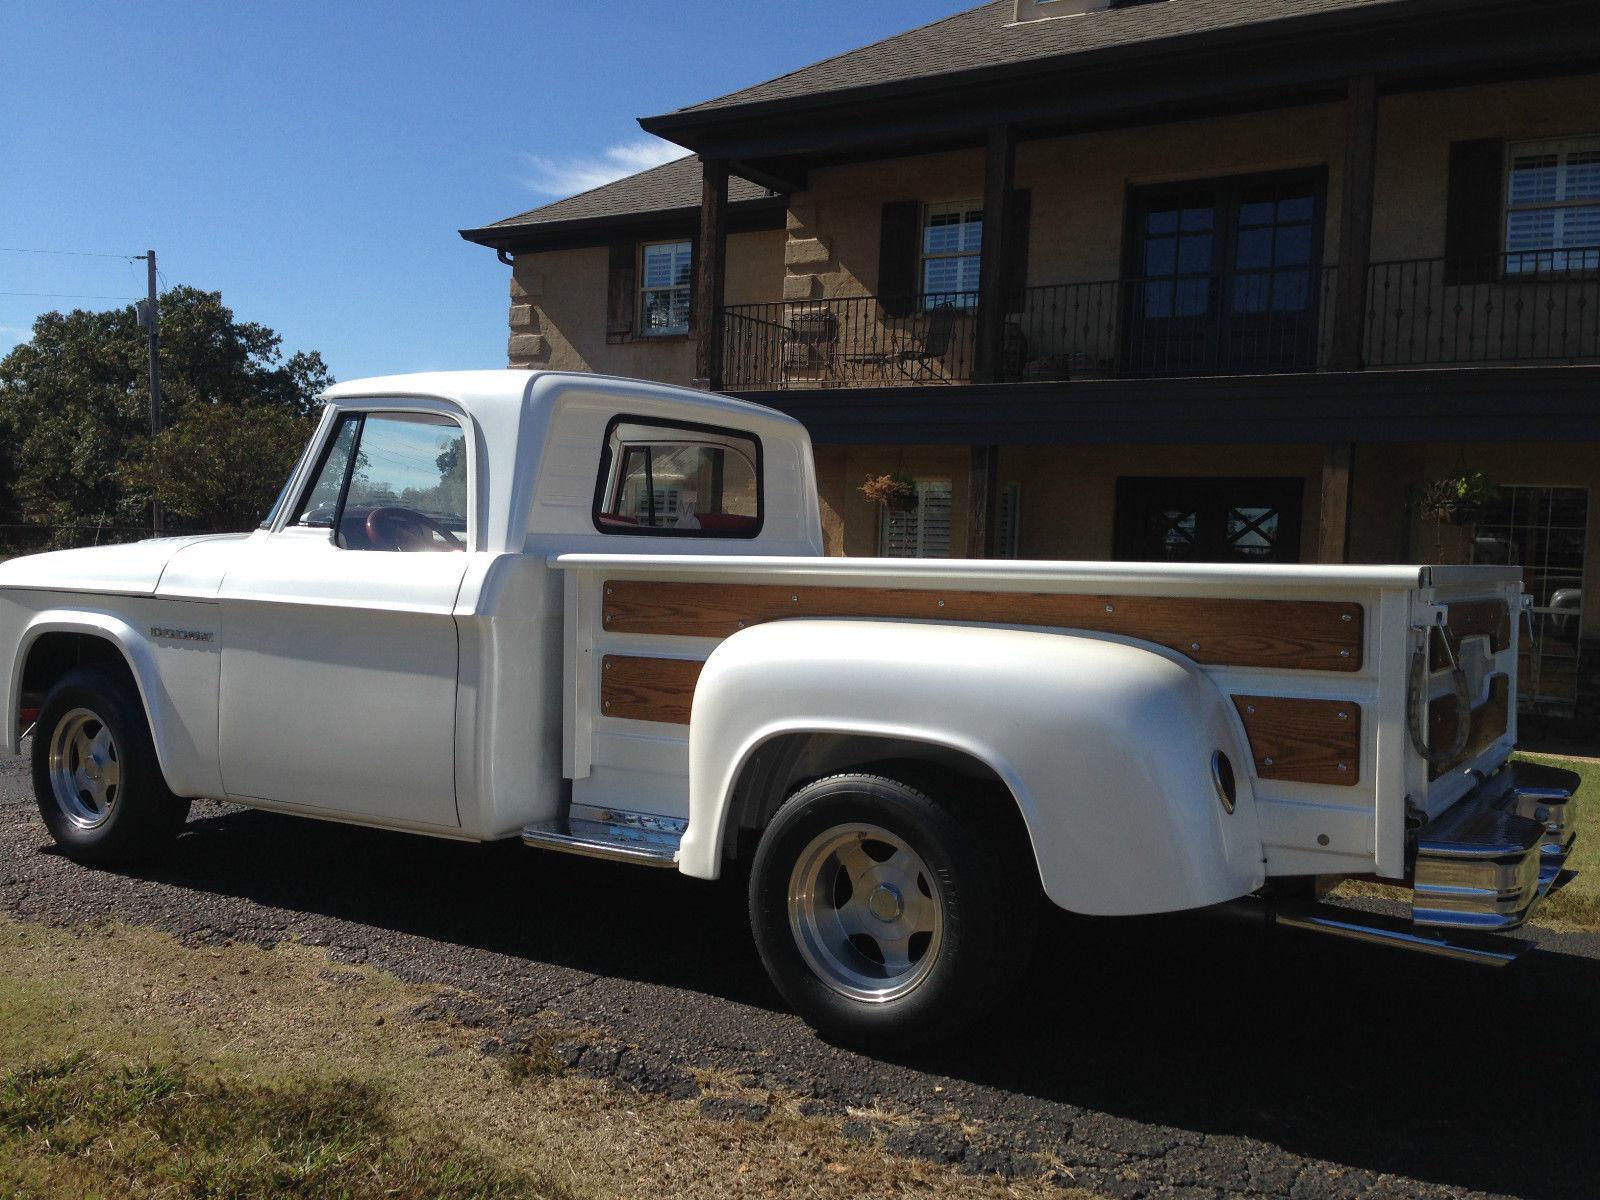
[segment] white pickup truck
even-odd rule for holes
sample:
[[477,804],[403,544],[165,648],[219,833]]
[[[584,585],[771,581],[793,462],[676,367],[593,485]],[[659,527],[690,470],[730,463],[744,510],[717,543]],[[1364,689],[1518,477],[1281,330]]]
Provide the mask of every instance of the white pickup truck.
[[[6,748],[31,740],[34,786],[48,829],[69,856],[110,865],[156,850],[180,831],[192,797],[459,839],[501,839],[716,878],[736,862],[748,875],[753,938],[776,986],[805,1017],[838,1038],[909,1041],[943,1036],[1000,1001],[1028,964],[1040,897],[1080,915],[1156,914],[1257,897],[1278,921],[1497,964],[1522,944],[1484,935],[1516,927],[1565,872],[1575,776],[1506,761],[1515,741],[1521,586],[1514,567],[1260,566],[825,558],[809,440],[800,424],[762,407],[695,391],[590,375],[489,371],[377,378],[333,387],[316,434],[268,518],[256,532],[40,554],[0,565],[0,660],[7,671]],[[1410,916],[1383,918],[1318,902],[1329,883],[1368,876],[1411,888]]]

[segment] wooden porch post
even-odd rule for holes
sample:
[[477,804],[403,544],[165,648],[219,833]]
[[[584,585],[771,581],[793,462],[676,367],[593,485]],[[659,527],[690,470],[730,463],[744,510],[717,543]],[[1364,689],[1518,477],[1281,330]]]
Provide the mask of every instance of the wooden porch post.
[[1316,561],[1323,564],[1340,564],[1348,561],[1349,548],[1348,543],[1351,501],[1351,480],[1354,461],[1354,446],[1348,442],[1326,445],[1321,475],[1319,529]]
[[966,558],[991,558],[994,552],[998,493],[998,469],[999,445],[972,445],[968,484],[968,516]]
[[1367,75],[1350,79],[1348,89],[1345,148],[1342,168],[1340,242],[1332,337],[1328,366],[1331,370],[1350,371],[1361,369],[1364,363],[1363,338],[1367,305],[1367,288],[1370,262],[1377,127],[1377,90],[1374,76]]
[[726,158],[702,159],[703,176],[698,251],[692,300],[695,335],[695,386],[708,390],[720,390],[723,384],[724,343],[723,334],[723,305],[726,264],[727,213],[729,168]]
[[[974,382],[1000,382],[1003,376],[1007,299],[1007,266],[1011,259],[1015,150],[1015,128],[999,123],[988,129],[984,177],[984,210],[973,370]],[[998,480],[999,445],[978,443],[970,448],[968,523],[966,557],[987,558],[994,554]]]
[[974,382],[1000,382],[1002,373],[1007,301],[1007,265],[1011,257],[1013,195],[1015,140],[1013,126],[999,124],[988,129],[984,179],[984,198],[976,338],[974,350]]

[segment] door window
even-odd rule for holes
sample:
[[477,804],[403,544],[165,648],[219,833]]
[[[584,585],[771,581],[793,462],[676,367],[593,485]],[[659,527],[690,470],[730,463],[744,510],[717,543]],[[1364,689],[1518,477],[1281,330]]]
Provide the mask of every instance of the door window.
[[1118,482],[1116,558],[1131,561],[1292,563],[1299,560],[1302,483],[1301,479],[1154,479],[1124,478]]
[[1130,193],[1130,268],[1134,276],[1128,291],[1123,353],[1128,370],[1140,374],[1179,374],[1213,370],[1262,371],[1309,368],[1316,365],[1323,179],[1321,173],[1301,171],[1136,188]]
[[1485,508],[1474,529],[1473,562],[1520,565],[1524,590],[1533,597],[1534,640],[1530,645],[1524,633],[1519,671],[1519,701],[1522,707],[1570,715],[1576,707],[1583,618],[1583,583],[1586,565],[1588,489],[1579,487],[1505,486]]
[[375,551],[464,551],[467,533],[467,472],[465,438],[461,425],[450,418],[420,413],[355,414],[342,416],[295,525],[333,530],[335,543],[345,549]]

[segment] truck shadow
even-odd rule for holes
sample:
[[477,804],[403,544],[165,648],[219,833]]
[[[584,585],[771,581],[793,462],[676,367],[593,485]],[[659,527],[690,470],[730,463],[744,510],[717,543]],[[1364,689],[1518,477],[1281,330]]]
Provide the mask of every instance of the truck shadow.
[[[871,1060],[821,1044],[784,1012],[749,943],[739,880],[707,885],[674,875],[529,851],[518,845],[477,847],[251,812],[196,820],[174,854],[149,876],[172,884],[483,951],[650,985],[653,1020],[665,1012],[681,1033],[712,1022],[744,1030],[742,1041],[780,1043],[785,1057],[840,1082],[839,1090],[904,1087],[927,1096],[930,1075],[1032,1099],[1022,1119],[1082,1129],[1109,1115],[1131,1123],[1259,1139],[1303,1156],[1458,1187],[1541,1199],[1600,1195],[1600,1143],[1591,1128],[1600,1108],[1600,1026],[1586,1016],[1600,989],[1600,939],[1540,933],[1541,950],[1501,971],[1200,917],[1088,920],[1051,915],[1025,992],[999,1020],[945,1048]],[[710,996],[758,1010],[717,1016]],[[1016,1100],[1001,1096],[986,1103],[1017,1114]]]

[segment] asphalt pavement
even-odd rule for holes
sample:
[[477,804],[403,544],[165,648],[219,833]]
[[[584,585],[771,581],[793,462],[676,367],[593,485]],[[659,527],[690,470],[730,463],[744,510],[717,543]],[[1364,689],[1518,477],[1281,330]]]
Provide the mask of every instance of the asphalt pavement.
[[668,872],[575,859],[512,844],[473,846],[199,803],[173,854],[138,874],[87,870],[56,854],[34,808],[24,761],[0,756],[0,913],[61,926],[114,920],[158,928],[195,943],[303,941],[416,982],[443,984],[440,1007],[481,1032],[484,1053],[513,1053],[535,1028],[584,1031],[563,1036],[556,1050],[572,1067],[630,1086],[693,1098],[693,1069],[716,1068],[751,1086],[805,1097],[807,1111],[839,1118],[846,1135],[880,1143],[885,1153],[942,1159],[973,1173],[1035,1174],[1128,1198],[1577,1197],[1600,1197],[1600,1025],[1589,1019],[1600,996],[1600,935],[1532,931],[1539,949],[1500,971],[1206,917],[1092,920],[1052,916],[1024,995],[988,1025],[945,1047],[894,1057],[869,1057],[827,1044],[785,1009],[758,964],[745,921],[741,879],[706,884]]

